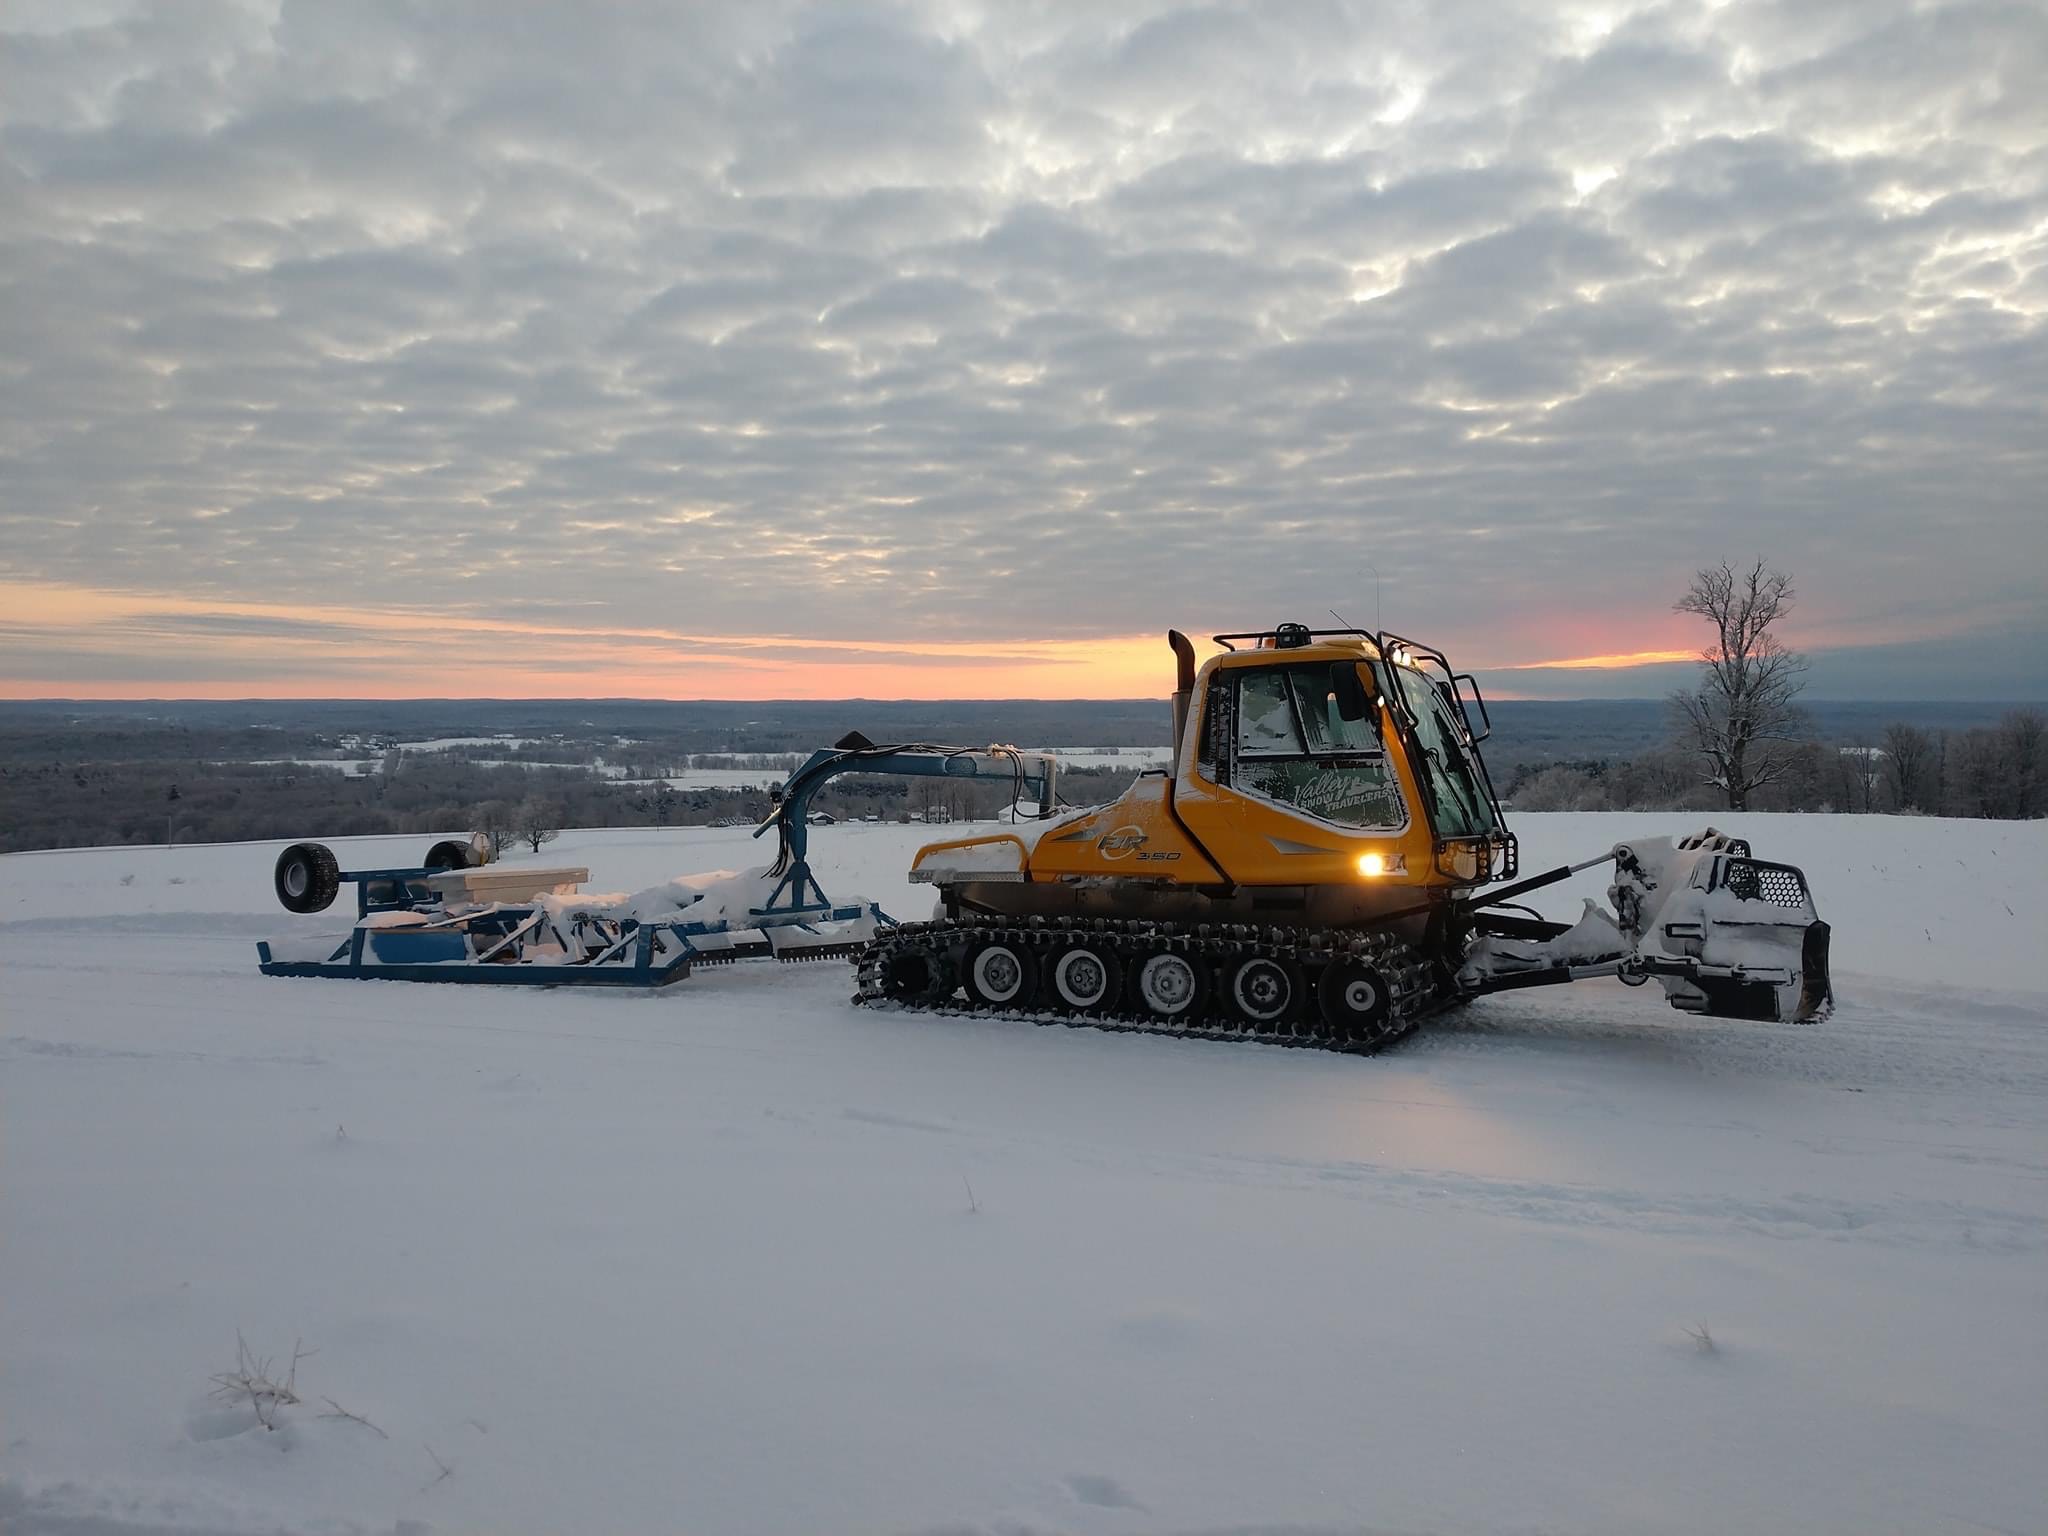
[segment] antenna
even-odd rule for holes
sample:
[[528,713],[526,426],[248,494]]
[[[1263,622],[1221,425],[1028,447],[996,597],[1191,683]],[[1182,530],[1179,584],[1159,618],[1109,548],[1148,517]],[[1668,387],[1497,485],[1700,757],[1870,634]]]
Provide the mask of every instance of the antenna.
[[[1361,569],[1373,576],[1375,587],[1375,624],[1374,633],[1380,633],[1382,629],[1381,599],[1382,583],[1380,575],[1375,566],[1366,566]],[[1347,627],[1356,628],[1338,614],[1333,607],[1326,610]]]

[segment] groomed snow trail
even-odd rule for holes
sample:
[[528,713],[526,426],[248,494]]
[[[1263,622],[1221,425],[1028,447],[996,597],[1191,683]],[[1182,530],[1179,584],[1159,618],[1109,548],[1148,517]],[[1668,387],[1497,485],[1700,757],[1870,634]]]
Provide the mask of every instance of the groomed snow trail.
[[[342,922],[288,917],[269,901],[270,844],[0,857],[0,1530],[98,1536],[169,1532],[1405,1532],[2048,1531],[2048,988],[2039,971],[2048,827],[1885,818],[1745,817],[1725,826],[1806,870],[1835,933],[1839,1010],[1817,1027],[1695,1021],[1611,983],[1486,1000],[1378,1059],[854,1010],[844,964],[714,968],[651,998],[265,979],[254,972],[254,939]],[[745,832],[569,833],[537,862],[590,866],[600,891],[758,860]],[[812,837],[825,887],[922,917],[931,898],[901,881],[922,828],[828,827]],[[1697,819],[1583,815],[1520,817],[1529,871]],[[308,1349],[276,1431],[208,1391],[235,1362],[237,1333],[278,1365]],[[342,842],[343,862],[410,861],[428,840]]]

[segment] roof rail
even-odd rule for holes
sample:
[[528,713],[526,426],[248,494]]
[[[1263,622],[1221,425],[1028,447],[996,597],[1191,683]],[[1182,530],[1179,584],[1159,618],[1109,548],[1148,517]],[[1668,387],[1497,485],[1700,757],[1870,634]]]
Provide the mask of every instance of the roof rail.
[[1311,629],[1296,625],[1283,625],[1271,630],[1212,635],[1212,642],[1232,651],[1239,649],[1238,642],[1278,641],[1281,630],[1287,630],[1291,635],[1305,635],[1309,641],[1330,637],[1361,638],[1378,644],[1378,638],[1373,632],[1357,628]]

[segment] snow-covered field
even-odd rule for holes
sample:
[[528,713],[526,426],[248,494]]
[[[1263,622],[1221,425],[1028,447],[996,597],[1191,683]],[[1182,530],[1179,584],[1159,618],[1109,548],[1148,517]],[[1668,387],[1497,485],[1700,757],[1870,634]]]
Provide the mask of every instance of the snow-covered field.
[[[730,760],[758,754],[693,753],[700,763],[681,775],[665,780],[675,789],[710,788],[765,788],[785,782],[789,768],[734,767]],[[1171,749],[1167,746],[1112,748],[1083,746],[1036,749],[1056,757],[1063,768],[1120,768],[1134,772],[1162,766],[1171,761]],[[789,758],[791,766],[801,761],[800,753]]]
[[[718,753],[692,753],[698,764],[662,781],[677,789],[763,789],[783,783],[806,754]],[[1068,768],[1120,768],[1134,771],[1163,766],[1172,760],[1170,747],[1113,747],[1081,746],[1034,749],[1046,751]],[[456,748],[491,746],[511,749],[530,744],[530,739],[515,737],[449,737],[396,744],[401,751],[418,755],[444,754]],[[287,765],[330,768],[355,777],[383,772],[383,759],[339,756],[330,758],[304,757],[253,760],[260,765]],[[658,781],[630,778],[632,767],[599,758],[587,766],[601,777],[638,784]],[[573,764],[541,764],[514,758],[469,758],[467,765],[480,768],[577,766]],[[757,763],[765,758],[780,760],[781,767],[737,766],[742,763]]]
[[[2048,828],[1905,818],[1730,818],[1768,856],[1804,865],[1834,931],[1839,1010],[1810,1028],[1693,1020],[1612,982],[1482,1001],[1379,1059],[855,1011],[842,963],[714,969],[650,997],[264,979],[254,971],[255,939],[334,923],[283,915],[268,891],[276,844],[0,857],[0,1527],[9,1532],[1088,1532],[2043,1532],[2048,1526],[2048,991],[2040,976]],[[568,833],[537,862],[590,866],[597,890],[758,861],[745,830]],[[811,839],[825,885],[921,916],[930,899],[901,881],[920,828],[833,826]],[[1582,815],[1520,817],[1529,871],[1689,819]],[[208,1391],[236,1363],[236,1333],[281,1372],[297,1341],[307,1352],[275,1432]],[[410,861],[427,840],[344,842],[343,862]]]
[[1173,748],[1163,744],[1152,747],[1119,747],[1067,746],[1042,749],[1057,759],[1063,767],[1140,769],[1167,766],[1173,761]]

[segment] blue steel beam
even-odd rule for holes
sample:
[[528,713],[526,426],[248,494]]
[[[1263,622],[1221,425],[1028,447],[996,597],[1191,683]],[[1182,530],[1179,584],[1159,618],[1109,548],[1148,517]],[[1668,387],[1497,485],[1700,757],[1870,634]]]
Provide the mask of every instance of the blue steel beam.
[[904,777],[936,777],[1010,782],[1020,793],[1031,792],[1038,800],[1041,814],[1050,814],[1056,803],[1056,763],[1049,757],[1005,747],[971,748],[925,744],[843,746],[817,750],[783,782],[775,811],[754,830],[757,838],[774,829],[779,832],[781,851],[775,867],[781,878],[761,912],[829,910],[831,904],[814,878],[807,861],[809,814],[812,799],[830,779],[846,774]]

